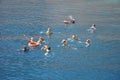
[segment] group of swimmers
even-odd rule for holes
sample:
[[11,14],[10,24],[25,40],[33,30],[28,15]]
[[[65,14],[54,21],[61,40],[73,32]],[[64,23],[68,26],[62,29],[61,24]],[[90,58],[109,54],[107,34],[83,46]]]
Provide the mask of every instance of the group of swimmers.
[[[73,34],[71,38],[72,40],[76,40],[81,42],[82,43],[78,37],[77,34]],[[64,46],[70,47],[71,46],[68,46],[67,41],[68,40],[63,39],[61,43],[62,43],[63,47]],[[96,25],[95,24],[91,24],[93,25],[88,29],[91,30],[93,33],[96,29]],[[90,46],[91,42],[90,38],[89,40],[88,38],[85,43],[86,48],[87,47]]]
[[[43,37],[39,37],[38,41],[34,41],[34,39],[35,38],[31,37],[28,43],[28,46],[30,47],[35,47],[39,46],[46,41],[44,39]],[[47,43],[46,45],[45,45],[40,49],[43,50],[47,53],[44,55],[46,55],[50,52],[51,48]],[[47,31],[46,30],[46,34],[49,38],[52,34],[52,31],[49,27]],[[28,52],[29,48],[27,48],[28,47],[24,45],[22,49],[22,51],[26,52],[27,50]]]
[[[69,48],[71,47],[69,46],[67,40],[63,39],[61,43],[63,44],[61,45]],[[74,40],[78,41],[82,43],[76,34],[73,34],[71,38],[73,40]],[[91,42],[90,38],[89,40],[88,38],[85,43],[86,48],[87,47],[90,46]]]
[[[30,47],[35,47],[39,46],[44,42],[45,42],[43,38],[41,37],[39,38],[37,42],[35,42],[33,37],[31,37],[29,42],[28,45]],[[40,49],[45,51],[45,55],[49,55],[47,54],[51,51],[51,47],[47,44],[46,44]],[[68,44],[67,40],[63,39],[61,42],[62,46],[64,46],[70,48],[70,46]],[[50,38],[53,33],[51,29],[52,28],[48,28],[47,32],[46,30],[46,35]],[[71,38],[73,40],[75,40],[80,41],[80,40],[77,35],[78,34],[73,34]],[[90,46],[91,42],[90,38],[89,40],[88,38],[85,43],[86,48],[87,47]],[[94,31],[95,29],[96,31],[96,25],[95,24],[91,24],[93,25],[89,28]],[[29,50],[30,49],[25,46],[23,46],[22,51],[24,51],[24,52]],[[71,16],[71,20],[70,23],[71,21],[74,25],[75,21],[75,18],[74,20]],[[82,43],[82,42],[81,41],[81,43]]]

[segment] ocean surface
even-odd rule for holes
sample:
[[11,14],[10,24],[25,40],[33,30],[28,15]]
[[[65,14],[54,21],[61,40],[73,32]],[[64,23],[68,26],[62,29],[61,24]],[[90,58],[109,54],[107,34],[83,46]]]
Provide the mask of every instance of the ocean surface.
[[[120,0],[0,0],[0,80],[120,80]],[[35,41],[37,41],[39,37],[44,37],[45,43],[38,47],[32,48],[29,47],[28,44],[30,37],[34,37]],[[40,48],[45,44],[49,44],[51,47],[51,51],[47,56],[43,55],[46,53]],[[75,19],[75,24],[69,24],[67,25],[62,22],[69,17],[67,16],[72,15]],[[53,33],[51,37],[52,38],[48,38],[45,33],[48,27],[52,29]],[[61,43],[62,39],[66,39],[71,47],[69,48],[63,47]],[[71,36],[76,33],[80,39],[82,43],[80,43],[77,41],[72,41]],[[96,24],[96,30],[92,33],[87,31],[93,23]],[[86,48],[84,43],[87,39],[91,39],[91,45]],[[26,52],[21,51],[24,44],[31,49]]]

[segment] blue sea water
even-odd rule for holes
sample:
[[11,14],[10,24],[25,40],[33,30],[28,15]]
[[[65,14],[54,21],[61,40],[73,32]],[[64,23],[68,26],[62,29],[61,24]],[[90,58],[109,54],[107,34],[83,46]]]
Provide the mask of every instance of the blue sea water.
[[[62,0],[0,0],[0,80],[120,80],[120,24],[120,1],[118,0]],[[46,43],[50,45],[52,49],[48,56],[43,55],[45,52],[41,50],[42,45],[31,50],[27,52],[21,52],[20,50],[23,45],[27,45],[28,41],[24,35],[31,37],[31,36],[35,38],[36,42],[40,36],[44,37]],[[84,44],[79,43],[76,41],[71,41],[69,40],[72,34],[77,34],[83,43],[87,39],[91,39],[91,45],[86,48]],[[76,22],[75,24],[65,25],[62,21],[71,15],[75,18]],[[68,42],[71,48],[66,48],[61,45],[61,39],[68,39]],[[53,34],[50,39],[44,34],[49,26],[52,30]],[[87,30],[94,22],[97,28],[95,32],[93,33],[88,32]]]

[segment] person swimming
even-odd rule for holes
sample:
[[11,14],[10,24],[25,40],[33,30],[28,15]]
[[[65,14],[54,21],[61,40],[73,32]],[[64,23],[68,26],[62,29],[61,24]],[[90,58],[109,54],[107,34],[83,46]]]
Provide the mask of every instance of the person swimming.
[[52,34],[52,32],[51,28],[48,28],[47,32],[46,30],[46,36],[47,34],[49,38]]
[[45,55],[46,57],[51,50],[51,47],[50,46],[46,44],[47,45],[43,45],[45,46],[40,49],[42,49],[46,52]]
[[68,20],[64,20],[64,23],[67,24],[72,24],[70,23],[75,24],[75,20],[71,15],[67,17],[70,18]]
[[89,27],[94,30],[96,30],[96,25],[94,24],[91,25],[93,26]]
[[93,25],[86,31],[90,31],[88,32],[93,33],[96,29],[96,25],[95,24],[91,24]]
[[64,38],[61,43],[62,43],[62,46],[67,46],[67,42]]
[[87,39],[85,43],[87,48],[89,45],[90,47],[91,42],[90,39]]
[[69,17],[69,18],[72,24],[75,24],[75,20],[72,16],[71,14]]
[[30,42],[34,42],[34,38],[32,36],[30,39]]
[[80,40],[77,35],[78,34],[73,34],[71,38],[73,39],[71,40]]
[[42,44],[44,41],[45,40],[41,37],[40,36],[37,42],[37,43]]
[[63,39],[61,43],[62,43],[62,46],[66,46],[66,47],[70,48],[70,47],[65,39]]
[[22,51],[26,52],[26,51],[30,50],[24,45],[22,49]]

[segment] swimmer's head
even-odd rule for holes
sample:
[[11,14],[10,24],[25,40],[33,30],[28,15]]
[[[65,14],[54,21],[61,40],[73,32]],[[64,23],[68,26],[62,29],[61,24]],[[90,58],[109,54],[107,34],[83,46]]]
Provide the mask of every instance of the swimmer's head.
[[87,39],[86,42],[89,43],[90,43],[90,39]]
[[77,34],[73,34],[72,37],[72,39],[78,39]]
[[38,41],[43,41],[45,40],[41,37],[40,36]]
[[72,37],[73,39],[75,36],[75,34],[73,34]]
[[31,36],[31,40],[34,40],[33,36],[32,38]]
[[62,42],[65,42],[67,40],[63,39]]
[[93,24],[91,25],[95,27],[97,25]]

